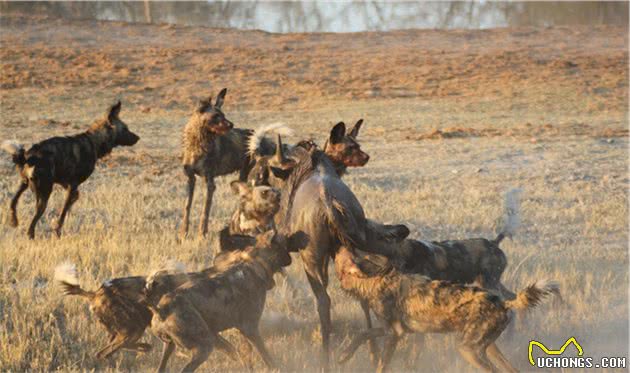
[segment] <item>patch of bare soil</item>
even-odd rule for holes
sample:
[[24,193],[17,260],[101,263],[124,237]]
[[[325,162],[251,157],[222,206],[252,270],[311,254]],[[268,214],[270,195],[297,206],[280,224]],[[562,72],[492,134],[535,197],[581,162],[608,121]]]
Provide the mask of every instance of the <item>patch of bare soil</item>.
[[416,30],[385,32],[286,34],[167,25],[129,24],[118,22],[74,21],[2,15],[0,19],[0,79],[1,99],[16,89],[34,89],[63,94],[76,89],[122,95],[145,113],[156,107],[170,109],[189,105],[191,96],[204,96],[225,86],[238,93],[238,105],[243,108],[262,110],[320,107],[340,101],[409,98],[425,99],[445,97],[460,101],[475,97],[525,99],[535,102],[546,100],[549,89],[566,95],[568,100],[580,95],[592,95],[601,98],[588,103],[593,111],[622,110],[627,104],[628,69],[627,32],[615,26],[534,29],[456,30]]
[[554,137],[585,136],[597,138],[606,138],[611,139],[615,137],[627,137],[629,133],[628,129],[599,128],[585,124],[577,124],[569,126],[557,127],[551,124],[535,125],[528,123],[522,126],[515,126],[508,129],[488,128],[452,127],[448,127],[440,129],[433,129],[427,132],[418,133],[416,129],[409,129],[405,138],[409,140],[420,140],[449,139],[479,137],[498,137],[502,136],[521,137],[530,137],[532,141],[537,141],[537,137]]

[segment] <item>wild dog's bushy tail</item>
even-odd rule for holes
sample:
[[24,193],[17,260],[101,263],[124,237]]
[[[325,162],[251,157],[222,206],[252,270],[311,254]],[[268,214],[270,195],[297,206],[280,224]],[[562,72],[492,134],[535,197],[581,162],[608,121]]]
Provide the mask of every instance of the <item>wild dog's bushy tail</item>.
[[[293,134],[293,130],[282,123],[275,123],[267,125],[257,128],[250,137],[247,146],[249,155],[252,156],[256,154],[265,154],[266,152],[261,150],[261,147],[263,140],[268,133],[275,133],[282,136],[289,136]],[[269,150],[270,154],[273,153]]]
[[325,210],[326,215],[333,234],[338,238],[342,245],[352,249],[365,247],[365,229],[361,229],[361,222],[357,221],[356,217],[352,214],[344,203],[334,198],[328,192],[323,184],[320,188],[320,197]]
[[552,281],[541,280],[535,283],[518,292],[515,299],[506,301],[504,303],[507,308],[515,310],[526,310],[535,307],[541,302],[543,298],[551,294],[560,295],[559,285]]
[[493,242],[497,245],[505,238],[508,237],[511,239],[520,225],[520,195],[523,189],[517,188],[512,188],[505,195],[503,224],[498,231],[498,235]]
[[83,297],[90,299],[94,297],[94,292],[88,291],[83,290],[79,285],[77,270],[75,265],[68,262],[66,262],[59,265],[55,268],[54,277],[55,282],[57,282],[61,288],[64,295],[75,295]]
[[5,140],[0,144],[0,148],[8,153],[12,156],[12,160],[17,166],[22,167],[26,162],[24,146],[16,141],[12,140]]

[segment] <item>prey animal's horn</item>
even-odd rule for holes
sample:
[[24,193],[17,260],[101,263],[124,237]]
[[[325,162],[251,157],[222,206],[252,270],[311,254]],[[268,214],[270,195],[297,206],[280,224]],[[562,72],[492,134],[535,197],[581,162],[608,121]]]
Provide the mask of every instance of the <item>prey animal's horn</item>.
[[285,159],[283,148],[282,144],[281,135],[277,134],[277,140],[275,156],[275,160],[280,164],[284,163]]

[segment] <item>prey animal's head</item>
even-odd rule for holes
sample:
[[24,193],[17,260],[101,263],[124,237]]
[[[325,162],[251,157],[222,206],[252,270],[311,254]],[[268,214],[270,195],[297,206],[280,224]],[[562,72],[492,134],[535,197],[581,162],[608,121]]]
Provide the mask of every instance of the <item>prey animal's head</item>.
[[233,123],[227,119],[221,109],[228,89],[224,88],[220,92],[214,104],[212,102],[212,97],[200,101],[197,107],[193,113],[193,115],[200,124],[200,126],[204,128],[208,131],[217,135],[221,135],[226,134],[229,130],[233,128]]
[[249,182],[255,185],[270,185],[277,188],[281,188],[298,163],[295,160],[285,155],[286,150],[282,143],[281,135],[277,134],[277,138],[275,152],[271,155],[256,155],[256,161],[248,176]]
[[330,136],[323,150],[331,160],[337,169],[343,171],[348,167],[361,167],[366,165],[370,158],[368,154],[361,150],[361,146],[357,140],[358,133],[363,123],[363,119],[360,119],[349,133],[346,133],[346,127],[344,122],[340,122],[333,127],[330,133]]

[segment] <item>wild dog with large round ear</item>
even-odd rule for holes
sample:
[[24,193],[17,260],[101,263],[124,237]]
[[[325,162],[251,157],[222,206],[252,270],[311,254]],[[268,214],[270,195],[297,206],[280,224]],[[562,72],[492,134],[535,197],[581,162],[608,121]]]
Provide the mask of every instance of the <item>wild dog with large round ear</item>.
[[35,228],[39,220],[45,211],[54,184],[61,185],[67,192],[66,199],[60,215],[54,228],[55,235],[60,236],[65,219],[70,209],[79,197],[78,187],[93,173],[97,160],[108,154],[117,146],[132,146],[140,140],[139,136],[129,130],[127,124],[120,119],[121,102],[119,101],[109,107],[104,116],[98,119],[84,132],[78,135],[61,137],[53,137],[33,145],[29,150],[25,151],[24,146],[13,141],[3,141],[1,148],[10,153],[18,171],[21,179],[16,192],[10,203],[10,225],[16,227],[18,223],[16,208],[20,197],[29,186],[36,196],[36,211],[28,230],[28,237],[33,240],[35,233]]
[[332,128],[329,139],[324,147],[324,151],[331,160],[340,175],[343,175],[348,167],[362,167],[366,165],[369,160],[369,155],[362,150],[356,138],[364,120],[360,119],[355,125],[350,133],[346,135],[346,127],[344,122],[340,122]]

